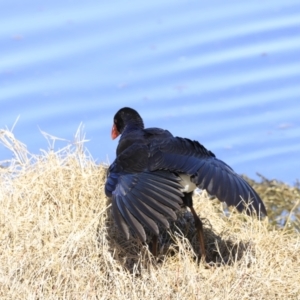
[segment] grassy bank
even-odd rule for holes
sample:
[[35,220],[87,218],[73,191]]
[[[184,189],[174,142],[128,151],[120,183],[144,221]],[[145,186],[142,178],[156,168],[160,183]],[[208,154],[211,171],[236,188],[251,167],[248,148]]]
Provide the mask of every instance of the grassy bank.
[[261,184],[251,182],[263,198],[270,213],[270,218],[262,221],[232,211],[225,217],[222,205],[216,200],[211,201],[205,193],[195,196],[195,208],[205,223],[205,235],[209,259],[213,262],[209,268],[202,263],[197,263],[198,244],[193,228],[193,220],[188,212],[180,212],[178,218],[169,231],[163,231],[160,240],[160,255],[158,260],[153,259],[147,247],[134,238],[127,241],[120,236],[111,217],[110,204],[103,191],[106,171],[105,166],[96,164],[84,150],[79,133],[76,143],[57,152],[44,151],[38,156],[28,153],[25,146],[16,140],[9,131],[0,131],[0,141],[13,152],[14,158],[4,163],[0,170],[0,299],[190,299],[300,299],[300,247],[298,202],[300,198],[299,189],[264,179]]

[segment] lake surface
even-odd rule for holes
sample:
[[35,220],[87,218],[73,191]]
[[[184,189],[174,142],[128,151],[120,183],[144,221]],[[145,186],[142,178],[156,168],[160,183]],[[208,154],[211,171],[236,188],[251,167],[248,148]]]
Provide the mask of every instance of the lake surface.
[[[15,137],[27,145],[30,151],[37,154],[50,147],[40,131],[71,141],[80,123],[83,122],[88,142],[86,146],[98,163],[114,160],[117,143],[109,138],[114,114],[120,107],[129,106],[139,111],[148,127],[161,127],[169,130],[175,135],[198,140],[238,172],[258,180],[255,172],[293,184],[300,174],[300,1],[203,1],[112,1],[55,1],[50,2],[11,0],[2,3],[0,11],[0,103],[1,107],[0,128],[11,128],[19,115],[19,119],[13,130]],[[0,144],[0,161],[12,158],[11,153]],[[55,144],[55,150],[68,144],[62,141]]]

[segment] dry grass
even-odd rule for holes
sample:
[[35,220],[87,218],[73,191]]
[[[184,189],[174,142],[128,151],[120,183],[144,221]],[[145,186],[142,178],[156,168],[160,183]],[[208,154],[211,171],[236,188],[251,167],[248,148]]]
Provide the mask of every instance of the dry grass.
[[210,260],[214,262],[209,269],[201,262],[197,262],[198,241],[194,235],[192,218],[189,213],[183,212],[179,214],[178,221],[172,225],[170,231],[164,231],[160,239],[160,258],[156,261],[150,254],[147,247],[134,238],[126,241],[118,233],[111,218],[110,205],[104,194],[105,167],[97,165],[84,150],[79,133],[76,143],[57,152],[45,151],[39,156],[31,155],[21,143],[15,140],[11,132],[3,129],[0,133],[0,141],[14,153],[14,158],[5,163],[5,167],[0,168],[0,240],[0,299],[219,299],[300,299],[300,254],[300,240],[298,232],[286,226],[279,229],[272,225],[267,220],[259,221],[243,214],[231,213],[229,217],[224,216],[221,204],[209,200],[206,193],[195,197],[195,209],[204,218],[206,241]]

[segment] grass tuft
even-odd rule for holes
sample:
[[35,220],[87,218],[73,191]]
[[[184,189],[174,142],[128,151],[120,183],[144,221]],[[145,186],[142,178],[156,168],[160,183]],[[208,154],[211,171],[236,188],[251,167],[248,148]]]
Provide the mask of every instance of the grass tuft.
[[[198,242],[191,214],[186,211],[179,212],[177,221],[172,223],[168,231],[162,229],[159,239],[159,259],[154,259],[146,246],[133,236],[127,241],[120,235],[113,222],[109,200],[104,196],[104,185],[106,174],[106,166],[97,165],[84,147],[82,134],[78,133],[74,143],[56,152],[52,150],[42,151],[40,155],[34,155],[28,152],[26,146],[14,138],[13,133],[7,130],[0,130],[0,142],[12,151],[13,158],[1,163],[0,174],[0,299],[223,299],[296,299],[300,297],[299,275],[300,271],[300,241],[299,232],[296,227],[286,225],[299,218],[295,205],[300,197],[286,186],[280,191],[280,184],[275,187],[263,181],[261,185],[251,182],[262,196],[268,209],[273,211],[275,203],[273,189],[277,191],[277,196],[282,198],[281,204],[290,217],[279,227],[278,222],[272,223],[279,215],[270,214],[271,220],[266,219],[261,221],[243,214],[239,214],[234,211],[225,214],[221,203],[209,200],[208,195],[204,192],[194,197],[195,208],[204,222],[205,237],[210,268],[197,260]],[[294,205],[284,207],[284,201],[292,197]],[[272,197],[266,197],[267,193],[271,193]]]

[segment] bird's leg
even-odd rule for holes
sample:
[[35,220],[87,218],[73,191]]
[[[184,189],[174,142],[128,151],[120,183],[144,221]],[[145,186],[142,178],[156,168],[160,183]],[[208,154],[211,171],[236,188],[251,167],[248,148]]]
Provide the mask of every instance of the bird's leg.
[[151,251],[154,257],[157,257],[157,246],[158,238],[155,234],[152,239],[152,251]]
[[201,258],[204,262],[206,257],[205,244],[204,237],[203,226],[202,222],[195,211],[193,207],[193,205],[192,192],[188,193],[184,193],[183,201],[186,206],[190,208],[192,214],[193,214],[195,226],[198,235],[200,246],[200,250]]
[[193,215],[194,219],[195,227],[197,231],[200,244],[200,250],[201,258],[204,262],[206,258],[205,244],[204,239],[203,225],[202,222],[196,213],[192,205],[191,207],[189,207]]

